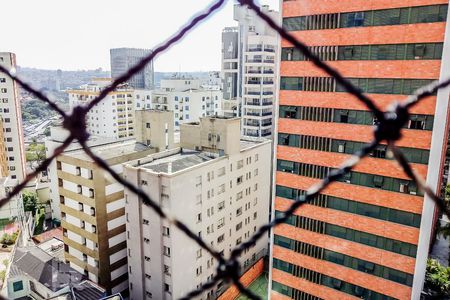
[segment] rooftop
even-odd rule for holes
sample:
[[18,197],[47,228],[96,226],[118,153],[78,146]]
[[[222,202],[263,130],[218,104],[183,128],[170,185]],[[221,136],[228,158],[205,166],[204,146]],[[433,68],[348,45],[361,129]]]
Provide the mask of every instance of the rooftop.
[[54,258],[41,249],[36,247],[31,247],[27,248],[17,248],[13,260],[11,267],[10,276],[16,276],[25,274],[38,281],[52,291],[55,292],[70,285],[78,284],[85,280],[83,275],[72,268],[67,264],[60,261]]
[[[219,158],[220,155],[206,151],[199,151],[184,149],[177,152],[166,153],[168,154],[164,157],[158,158],[150,162],[145,162],[141,164],[138,161],[139,167],[150,170],[154,172],[161,173],[172,174],[189,168],[200,164],[206,162]],[[240,145],[241,151],[248,149],[264,142],[260,140],[240,139]]]
[[[118,141],[96,145],[92,145],[90,148],[94,153],[103,159],[106,160],[118,157],[125,155],[131,154],[151,149],[151,147],[145,145],[137,142],[133,139],[129,140]],[[76,150],[64,152],[64,155],[84,160],[92,160],[81,148]]]

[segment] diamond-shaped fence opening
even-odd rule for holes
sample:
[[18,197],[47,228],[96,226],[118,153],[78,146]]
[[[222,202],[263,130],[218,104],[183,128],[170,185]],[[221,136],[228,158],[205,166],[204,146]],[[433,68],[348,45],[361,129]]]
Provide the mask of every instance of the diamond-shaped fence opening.
[[251,246],[259,239],[274,227],[286,221],[299,208],[310,201],[329,185],[333,182],[338,180],[353,169],[363,157],[368,156],[380,142],[385,142],[404,171],[428,197],[430,197],[445,214],[450,217],[450,212],[444,201],[437,196],[414,171],[401,151],[396,147],[395,143],[401,136],[401,130],[403,126],[409,119],[409,109],[425,98],[435,93],[440,89],[450,86],[450,78],[432,83],[419,89],[404,101],[400,103],[396,103],[386,112],[381,111],[377,106],[374,101],[342,76],[339,72],[310,51],[306,45],[285,30],[261,10],[254,0],[239,0],[240,5],[246,5],[251,9],[283,38],[303,53],[306,58],[319,68],[335,79],[346,91],[354,96],[373,112],[379,123],[375,127],[372,141],[365,146],[337,169],[331,171],[328,176],[317,184],[309,188],[305,195],[294,201],[290,207],[267,224],[259,228],[253,236],[232,250],[230,257],[226,259],[202,240],[197,234],[193,232],[183,223],[169,215],[143,191],[119,175],[100,157],[93,153],[87,145],[89,136],[86,130],[85,118],[88,111],[103,100],[107,95],[142,69],[158,55],[163,53],[174,44],[187,36],[195,27],[221,8],[227,0],[217,0],[212,2],[210,6],[193,18],[176,33],[157,47],[147,56],[114,81],[86,106],[76,107],[70,116],[43,94],[16,76],[13,70],[9,70],[0,65],[0,71],[6,74],[18,83],[24,89],[42,101],[46,103],[63,118],[63,127],[71,133],[62,144],[30,174],[10,192],[8,196],[0,200],[0,207],[7,203],[11,198],[20,193],[30,180],[49,167],[50,163],[68,147],[74,141],[79,142],[87,155],[96,163],[127,189],[138,196],[143,203],[151,208],[162,218],[166,219],[213,256],[218,262],[218,267],[215,276],[199,288],[186,295],[181,299],[188,299],[196,296],[212,288],[221,280],[225,280],[235,285],[241,293],[251,299],[261,299],[249,290],[239,281],[240,267],[238,259],[242,252]]

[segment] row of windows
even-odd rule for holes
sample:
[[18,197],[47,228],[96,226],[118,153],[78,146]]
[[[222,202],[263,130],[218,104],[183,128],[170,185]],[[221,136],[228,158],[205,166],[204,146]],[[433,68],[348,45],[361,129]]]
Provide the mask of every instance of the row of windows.
[[300,291],[296,289],[282,284],[275,281],[272,281],[272,290],[273,290],[279,293],[287,296],[295,300],[323,300],[323,299],[312,295],[302,291]]
[[[353,154],[362,149],[367,144],[360,142],[348,141],[344,140],[340,140],[317,136],[300,135],[283,133],[278,133],[278,145],[294,147],[305,149],[340,153]],[[427,164],[429,159],[429,151],[421,149],[403,147],[399,147],[406,157],[409,162]],[[387,149],[387,145],[378,145],[375,150],[370,153],[369,156],[379,158],[392,159],[392,153]]]
[[[317,195],[309,204],[322,207],[330,208],[343,211],[370,217],[419,228],[421,219],[420,215],[403,211],[359,202],[321,194]],[[306,193],[305,191],[277,185],[276,192],[277,196],[289,199],[296,200]]]
[[[392,79],[370,78],[347,78],[350,82],[358,88],[367,93],[380,94],[392,94],[411,95],[418,89],[423,86],[430,84],[433,80],[423,79]],[[346,92],[346,89],[342,86],[336,83],[335,79],[331,77],[281,77],[280,88],[282,90],[314,91],[317,92]]]
[[274,258],[273,263],[273,267],[277,269],[288,273],[300,278],[302,278],[311,282],[329,287],[350,295],[356,296],[360,298],[371,300],[392,300],[396,299],[373,291],[338,279],[333,277],[328,276],[312,270],[289,263],[279,259]]
[[[420,227],[421,217],[419,214],[412,213],[391,208],[368,204],[331,196],[322,194],[320,194],[308,203],[317,206],[329,208],[351,213],[369,217],[418,228]],[[305,191],[278,185],[276,187],[276,196],[285,198],[287,199],[296,200],[306,193]]]
[[[410,44],[396,44],[374,45],[360,45],[338,46],[316,46],[308,47],[310,51],[324,61],[358,60],[414,60],[423,59],[427,60],[442,59],[443,43],[412,43]],[[282,48],[281,59],[283,61],[305,61],[309,60],[299,49],[290,47],[288,48]]]
[[376,276],[409,286],[412,286],[413,279],[413,275],[387,267],[367,261],[346,255],[309,244],[284,237],[275,234],[274,239],[274,244],[294,251],[298,253],[310,256],[314,258],[331,262],[366,273],[372,274]]
[[[324,122],[331,122],[364,125],[376,125],[377,121],[373,113],[369,111],[359,110],[339,109],[319,107],[299,106],[290,106],[280,105],[279,110],[280,118],[286,118]],[[409,121],[403,127],[408,129],[431,130],[433,129],[434,116],[430,115],[412,114]]]
[[432,5],[428,6],[409,7],[355,12],[327,14],[283,18],[283,28],[288,31],[317,30],[343,28],[394,25],[440,22],[445,22],[447,13],[448,5]]
[[[358,243],[404,255],[412,257],[416,257],[417,246],[412,244],[364,232],[340,226],[319,221],[304,217],[293,215],[288,218],[285,223],[300,228],[311,231],[320,233]],[[276,211],[276,217],[279,217],[283,215],[280,211]],[[316,226],[312,228],[311,224]]]
[[[417,189],[417,185],[413,181],[365,173],[351,171],[336,180],[343,182],[373,188],[377,188],[385,190],[423,196],[423,192]],[[308,177],[322,179],[328,175],[332,168],[327,167],[284,160],[277,160],[277,171],[280,171]]]

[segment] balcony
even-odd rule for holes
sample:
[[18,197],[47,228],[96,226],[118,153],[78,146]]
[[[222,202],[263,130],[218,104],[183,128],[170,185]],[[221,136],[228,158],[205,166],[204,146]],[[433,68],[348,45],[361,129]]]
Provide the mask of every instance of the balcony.
[[269,85],[274,84],[274,81],[270,80],[271,81],[267,80],[269,81],[263,81],[263,84],[269,84],[267,85],[271,84]]
[[249,95],[260,95],[260,92],[258,91],[247,91],[246,94]]
[[271,48],[265,48],[264,51],[267,52],[275,52],[275,49]]
[[274,60],[272,59],[266,59],[265,58],[264,63],[269,63],[273,64],[274,62]]
[[251,52],[259,52],[263,50],[262,47],[251,47],[253,48],[249,48],[248,51]]
[[247,70],[247,73],[250,74],[260,74],[261,72],[261,70]]
[[248,80],[246,84],[250,84],[254,85],[258,84],[257,85],[261,84],[261,81],[259,80]]
[[272,70],[264,70],[263,73],[266,74],[274,74],[274,71]]
[[262,63],[262,59],[247,59],[247,63]]
[[273,91],[264,91],[263,90],[262,95],[273,95]]
[[259,122],[250,122],[248,121],[243,124],[246,126],[255,127],[259,127]]
[[272,126],[272,122],[264,122],[266,123],[262,123],[261,126],[263,127]]

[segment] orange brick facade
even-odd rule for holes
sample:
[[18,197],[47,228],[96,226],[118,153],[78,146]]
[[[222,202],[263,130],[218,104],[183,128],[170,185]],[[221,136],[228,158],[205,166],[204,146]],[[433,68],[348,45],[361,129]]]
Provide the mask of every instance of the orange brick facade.
[[[240,282],[246,287],[250,286],[251,283],[263,273],[264,269],[264,261],[262,257],[257,263],[256,263],[240,278]],[[234,286],[232,286],[226,290],[222,295],[218,297],[218,300],[232,300],[236,299],[239,295],[240,293],[238,289]]]
[[[297,38],[311,46],[378,45],[420,43],[443,43],[446,22],[424,23],[381,26],[367,26],[331,29],[289,31]],[[382,276],[368,273],[336,263],[306,255],[301,250],[274,245],[272,249],[273,259],[304,268],[366,290],[381,294],[382,299],[411,299],[412,292],[411,285],[403,284]],[[416,263],[414,257],[383,249],[286,224],[282,224],[274,230],[274,234],[310,245],[413,275]],[[338,226],[418,246],[420,228],[349,212],[307,204],[296,210],[296,215]],[[338,70],[347,78],[408,79],[439,79],[442,62],[438,59],[415,59],[409,60],[338,60],[329,62],[330,66]],[[448,0],[293,0],[282,2],[282,18],[421,6],[448,4]],[[403,192],[341,182],[332,184],[320,194],[415,214],[422,214],[424,200],[422,196]],[[373,138],[373,127],[368,125],[323,122],[280,117],[277,121],[278,133],[303,136],[309,136],[356,142],[370,142]],[[360,297],[352,292],[331,288],[300,275],[272,267],[271,281],[285,286],[289,292],[272,289],[270,299],[376,299]],[[291,90],[281,88],[279,94],[279,105],[367,111],[367,107],[347,93]],[[317,166],[336,168],[349,158],[349,154],[310,149],[288,145],[278,145],[276,157],[280,160]],[[408,181],[407,176],[392,159],[369,157],[364,159],[355,167],[354,171]],[[280,64],[280,79],[287,77],[329,77],[308,61],[282,60]],[[402,136],[397,145],[401,147],[430,150],[432,142],[432,130],[403,129]],[[276,185],[305,191],[320,179],[277,170],[276,175]],[[431,116],[435,114],[437,97],[433,95],[409,111],[414,114]],[[379,108],[385,110],[395,101],[403,101],[408,95],[369,94]],[[275,211],[284,211],[292,204],[292,200],[277,196],[275,200]],[[413,163],[413,169],[425,178],[428,171],[427,164]],[[280,47],[292,47],[287,41],[283,40]]]

